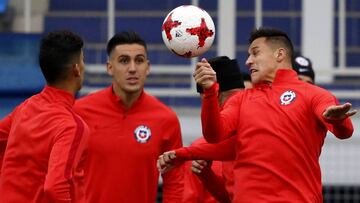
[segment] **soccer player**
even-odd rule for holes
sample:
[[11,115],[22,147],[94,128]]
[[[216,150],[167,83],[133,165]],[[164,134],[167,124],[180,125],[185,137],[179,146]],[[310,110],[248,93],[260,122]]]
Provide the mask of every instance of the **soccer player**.
[[[235,158],[235,147],[236,141],[233,136],[221,142],[212,144],[207,142],[202,138],[197,139],[189,146],[166,152],[163,155],[159,156],[158,165],[160,171],[165,172],[171,169],[175,162],[179,162],[196,159],[202,159],[192,161],[191,168],[192,172],[198,176],[197,178],[187,169],[185,173],[185,185],[184,198],[183,202],[204,201],[210,201],[229,202],[233,196],[233,161]],[[232,60],[222,57],[211,59],[208,62],[215,71],[219,86],[219,95],[218,93],[219,104],[222,105],[232,95],[244,88],[252,88],[250,75],[244,72],[240,73],[236,60]],[[197,92],[203,93],[202,88],[197,84]]]
[[73,110],[75,95],[82,85],[84,72],[83,40],[77,35],[68,31],[56,31],[48,34],[42,38],[40,48],[39,63],[47,84],[40,93],[31,97],[15,108],[13,112],[0,121],[0,142],[7,142],[0,177],[0,203],[20,202],[29,203],[84,202],[83,171],[84,152],[86,149],[89,130],[87,126],[83,121]]
[[248,51],[249,55],[246,64],[249,69],[254,87],[240,92],[229,99],[220,113],[217,98],[217,86],[215,73],[205,59],[197,64],[194,76],[196,82],[202,86],[205,94],[202,100],[202,111],[201,115],[203,135],[208,142],[219,142],[232,135],[236,136],[236,158],[234,166],[235,193],[233,202],[323,202],[319,158],[326,133],[329,129],[337,138],[344,139],[352,137],[353,129],[350,117],[356,113],[351,107],[351,103],[340,104],[332,94],[322,88],[300,81],[296,73],[291,67],[291,61],[293,54],[293,47],[291,41],[285,33],[279,30],[267,28],[259,28],[252,32],[249,39],[250,45]]
[[298,76],[299,79],[305,82],[307,82],[311,84],[314,84],[315,82],[315,74],[312,67],[312,63],[310,59],[300,55],[296,55],[294,59],[292,65],[293,65],[293,69],[297,72]]
[[[133,32],[123,32],[112,36],[107,45],[108,60],[107,65],[107,72],[112,78],[112,85],[98,92],[89,95],[78,100],[75,105],[75,111],[79,113],[88,124],[91,130],[89,141],[88,158],[85,169],[87,201],[91,203],[100,202],[127,202],[131,203],[150,202],[156,202],[159,174],[156,165],[157,157],[164,152],[182,146],[182,140],[179,122],[175,113],[169,108],[143,90],[145,81],[150,71],[150,63],[148,58],[146,45],[143,39],[137,34]],[[170,172],[163,175],[163,202],[181,202],[183,187],[183,167],[179,166]]]

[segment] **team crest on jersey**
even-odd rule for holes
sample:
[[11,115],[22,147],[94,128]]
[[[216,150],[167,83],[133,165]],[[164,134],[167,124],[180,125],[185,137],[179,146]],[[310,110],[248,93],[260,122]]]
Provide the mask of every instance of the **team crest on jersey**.
[[134,133],[136,141],[140,143],[147,143],[151,136],[151,131],[147,126],[141,125],[142,126],[138,126],[135,130]]
[[296,98],[296,93],[293,91],[289,90],[285,92],[280,96],[280,104],[283,105],[288,105],[292,103]]

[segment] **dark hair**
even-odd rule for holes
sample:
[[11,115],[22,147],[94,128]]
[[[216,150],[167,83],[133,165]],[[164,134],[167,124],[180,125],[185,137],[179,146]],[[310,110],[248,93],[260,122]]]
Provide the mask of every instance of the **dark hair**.
[[293,45],[290,39],[286,33],[280,30],[272,28],[261,27],[257,29],[255,29],[253,30],[250,35],[249,41],[250,45],[254,40],[258,38],[265,37],[266,39],[266,41],[270,41],[270,42],[275,44],[279,44],[283,46],[286,48],[289,54],[289,59],[292,60],[294,55],[294,50]]
[[48,84],[52,84],[66,78],[71,66],[68,65],[74,62],[74,60],[78,60],[83,46],[83,40],[79,36],[75,34],[70,31],[63,30],[51,32],[42,38],[40,46],[39,59],[39,63],[42,72]]
[[108,56],[109,56],[116,46],[124,44],[137,44],[142,45],[145,49],[146,52],[147,48],[145,41],[135,32],[131,31],[123,31],[125,32],[118,33],[113,36],[109,41],[107,45],[107,52]]

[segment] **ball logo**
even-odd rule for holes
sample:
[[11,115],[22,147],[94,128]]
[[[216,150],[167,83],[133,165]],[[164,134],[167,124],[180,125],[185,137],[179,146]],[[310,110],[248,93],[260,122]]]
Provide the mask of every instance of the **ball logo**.
[[143,125],[140,126],[139,126],[135,129],[134,133],[136,141],[140,143],[144,143],[148,142],[149,138],[150,140],[151,134],[151,130],[147,127]]
[[283,105],[288,105],[293,102],[296,98],[296,96],[295,92],[289,90],[285,92],[280,96],[280,104]]

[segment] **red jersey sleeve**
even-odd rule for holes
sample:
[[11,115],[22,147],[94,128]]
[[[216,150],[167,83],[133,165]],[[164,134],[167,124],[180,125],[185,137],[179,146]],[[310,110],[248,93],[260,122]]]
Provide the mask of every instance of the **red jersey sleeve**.
[[225,182],[223,177],[216,174],[214,172],[211,168],[212,167],[207,167],[199,174],[197,174],[204,186],[212,195],[215,199],[222,203],[230,203],[231,201],[228,193],[225,186]]
[[0,121],[0,173],[1,175],[2,162],[3,160],[6,147],[9,133],[10,131],[12,120],[12,114],[10,114]]
[[345,139],[351,137],[353,133],[354,130],[350,118],[346,118],[342,120],[340,120],[332,121],[324,118],[323,115],[324,111],[330,106],[335,105],[339,105],[339,103],[335,96],[334,96],[330,93],[324,90],[323,91],[316,95],[312,101],[313,108],[316,115],[319,120],[325,125],[327,129],[331,132],[337,137],[341,139]]
[[207,142],[212,143],[220,142],[231,135],[236,129],[236,125],[238,122],[238,118],[239,106],[237,102],[237,98],[235,95],[230,97],[225,103],[223,108],[220,114],[220,109],[217,97],[218,85],[216,82],[212,87],[204,91],[204,96],[202,102],[201,116],[202,126],[203,135]]
[[[182,163],[168,172],[162,175],[163,181],[163,203],[176,203],[181,202],[183,195],[184,184],[183,175],[184,167]],[[164,125],[164,128],[172,128],[167,132],[169,133],[167,139],[162,147],[162,153],[168,151],[181,147],[182,147],[182,142],[180,126],[179,121],[175,115],[174,118],[166,125]]]
[[236,138],[235,136],[231,136],[231,137],[219,143],[211,144],[213,143],[201,143],[187,147],[180,148],[175,150],[176,155],[177,159],[184,160],[212,160],[227,161],[234,160],[236,155],[235,146],[236,142]]
[[18,110],[20,109],[23,104],[22,104],[15,108],[13,112],[9,114],[0,121],[0,175],[1,173],[2,163],[4,156],[8,138],[13,120],[13,118]]
[[184,192],[183,196],[182,203],[196,203],[203,202],[202,194],[204,194],[204,188],[199,179],[200,178],[197,178],[191,170],[191,165],[192,165],[191,161],[187,161],[189,162],[184,163]]
[[48,170],[45,181],[44,186],[44,191],[46,196],[53,202],[62,203],[69,202],[73,202],[74,195],[70,191],[74,184],[74,175],[76,172],[76,166],[79,160],[81,155],[80,149],[80,144],[85,144],[81,141],[84,129],[84,125],[80,122],[75,119],[76,123],[72,120],[65,120],[58,125],[63,126],[59,131],[54,139],[49,159]]

